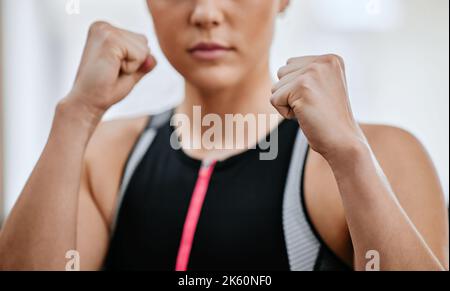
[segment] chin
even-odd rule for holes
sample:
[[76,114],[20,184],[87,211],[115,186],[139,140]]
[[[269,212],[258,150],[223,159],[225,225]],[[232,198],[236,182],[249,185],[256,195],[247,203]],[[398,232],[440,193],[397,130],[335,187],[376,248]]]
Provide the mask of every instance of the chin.
[[221,66],[215,66],[213,67],[200,67],[192,69],[184,74],[182,74],[187,81],[197,88],[202,90],[213,91],[218,91],[235,86],[242,80],[240,71],[233,68]]

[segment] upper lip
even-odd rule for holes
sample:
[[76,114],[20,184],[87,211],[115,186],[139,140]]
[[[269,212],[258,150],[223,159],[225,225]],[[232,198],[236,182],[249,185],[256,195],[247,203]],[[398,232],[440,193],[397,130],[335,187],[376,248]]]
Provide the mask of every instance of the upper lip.
[[200,50],[231,50],[232,48],[228,46],[213,42],[199,42],[189,49],[187,50],[190,52],[192,52]]

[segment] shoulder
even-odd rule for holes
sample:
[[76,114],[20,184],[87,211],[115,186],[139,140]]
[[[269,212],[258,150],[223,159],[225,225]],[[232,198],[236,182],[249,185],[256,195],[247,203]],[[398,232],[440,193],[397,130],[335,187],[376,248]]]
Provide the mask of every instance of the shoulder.
[[[408,131],[397,127],[373,124],[361,124],[361,127],[371,147],[374,154],[394,188],[410,186],[409,187],[420,182],[424,186],[433,191],[426,192],[441,194],[440,185],[435,168],[431,159],[425,148],[418,138]],[[398,191],[401,196],[404,191]]]
[[86,163],[90,166],[94,166],[99,163],[111,162],[109,163],[119,162],[120,158],[121,157],[129,152],[147,123],[149,116],[105,121],[98,126],[90,140],[87,148],[85,157]]
[[433,162],[425,148],[418,138],[409,132],[401,128],[383,125],[373,125],[363,124],[361,126],[368,140],[373,152],[390,183],[395,193],[404,207],[415,206],[423,211],[426,204],[435,204],[432,206],[439,206],[444,200],[442,188],[435,168]]
[[141,117],[121,119],[102,122],[98,127],[92,137],[88,145],[85,156],[85,166],[86,174],[91,194],[96,202],[99,209],[104,217],[109,221],[113,215],[115,207],[117,194],[120,187],[120,183],[124,167],[130,153],[134,145],[147,124],[149,116],[143,116]]
[[137,137],[142,131],[147,123],[149,116],[141,116],[140,117],[130,118],[116,119],[118,120],[103,121],[97,128],[90,141],[88,147],[88,151],[94,151],[98,150],[101,146],[107,145],[113,142],[118,142],[118,145],[129,142],[128,139],[132,139]]
[[380,154],[397,153],[401,156],[408,155],[423,155],[426,151],[419,139],[410,132],[404,129],[398,127],[378,124],[359,124],[369,142],[372,149]]

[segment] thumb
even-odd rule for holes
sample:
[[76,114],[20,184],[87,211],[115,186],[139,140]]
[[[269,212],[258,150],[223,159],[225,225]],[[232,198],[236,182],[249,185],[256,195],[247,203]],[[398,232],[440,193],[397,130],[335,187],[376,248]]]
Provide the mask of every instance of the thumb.
[[156,59],[150,54],[138,70],[132,74],[125,74],[120,76],[117,84],[116,91],[119,96],[124,96],[128,95],[136,84],[146,75],[150,72],[156,67],[157,63]]
[[156,67],[157,63],[156,59],[152,56],[154,55],[149,54],[149,55],[138,70],[137,73],[138,74],[143,74],[143,76],[150,72]]

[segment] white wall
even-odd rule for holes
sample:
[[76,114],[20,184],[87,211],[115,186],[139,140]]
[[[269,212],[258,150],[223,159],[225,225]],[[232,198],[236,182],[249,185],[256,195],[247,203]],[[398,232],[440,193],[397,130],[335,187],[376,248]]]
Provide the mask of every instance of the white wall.
[[[449,61],[448,0],[292,0],[292,7],[280,20],[274,45],[272,62],[274,71],[289,57],[310,54],[339,53],[346,59],[351,97],[355,113],[360,121],[392,124],[408,129],[421,139],[429,151],[439,172],[446,195],[449,191]],[[50,127],[55,103],[69,91],[75,74],[89,24],[99,18],[135,31],[146,33],[159,60],[159,67],[140,84],[127,99],[109,112],[108,118],[154,112],[163,107],[173,106],[182,99],[182,80],[164,60],[155,40],[144,0],[80,0],[80,15],[67,15],[65,11],[65,0],[0,0],[3,6],[4,22],[5,129],[5,172],[6,210],[10,209],[21,190],[44,145]],[[368,4],[374,3],[380,6],[370,10]]]

